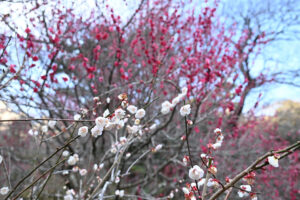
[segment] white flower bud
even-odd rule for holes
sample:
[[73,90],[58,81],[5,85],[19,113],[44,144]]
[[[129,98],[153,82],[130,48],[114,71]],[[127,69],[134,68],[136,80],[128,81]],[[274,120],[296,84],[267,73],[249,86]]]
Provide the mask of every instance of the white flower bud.
[[129,105],[127,108],[127,109],[131,114],[135,114],[137,111],[137,107],[132,105]]
[[94,171],[98,170],[98,165],[96,164],[93,165],[93,169]]
[[103,114],[103,117],[106,118],[110,113],[108,109],[106,109]]
[[153,124],[149,127],[150,130],[154,130],[155,129],[157,125],[155,123]]
[[81,115],[79,114],[75,114],[74,116],[74,120],[76,120],[76,121],[81,119]]

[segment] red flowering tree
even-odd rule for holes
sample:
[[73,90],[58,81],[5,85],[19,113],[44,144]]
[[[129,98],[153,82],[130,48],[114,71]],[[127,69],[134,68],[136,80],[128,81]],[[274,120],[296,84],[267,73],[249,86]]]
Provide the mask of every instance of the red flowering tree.
[[[287,189],[278,185],[278,179],[270,179],[279,159],[285,159],[288,173],[298,173],[297,154],[293,152],[299,148],[299,141],[292,145],[276,136],[276,131],[250,114],[243,117],[242,110],[247,93],[258,84],[264,84],[264,76],[258,77],[254,82],[243,69],[243,64],[253,49],[268,42],[263,33],[257,37],[254,43],[248,43],[249,35],[247,31],[238,36],[235,29],[226,29],[216,16],[217,3],[200,4],[191,9],[192,2],[178,1],[150,1],[142,0],[127,19],[120,17],[109,5],[96,3],[88,8],[88,14],[74,6],[66,6],[62,3],[48,2],[44,3],[34,2],[24,4],[20,16],[25,17],[26,26],[22,27],[10,14],[2,15],[1,24],[4,28],[0,38],[0,63],[4,69],[1,78],[1,97],[18,112],[28,117],[20,120],[28,122],[20,132],[25,132],[24,144],[9,148],[8,140],[17,139],[10,132],[2,133],[6,138],[1,145],[5,146],[3,166],[7,161],[7,155],[14,155],[13,165],[19,165],[26,174],[15,173],[15,179],[9,179],[9,170],[1,171],[7,178],[0,179],[6,187],[0,189],[5,198],[30,198],[98,199],[111,198],[147,199],[160,198],[213,199],[221,197],[227,199],[235,196],[255,198],[261,194],[261,198],[267,198],[270,193],[296,199],[295,189],[299,183],[294,179],[286,180],[290,194],[285,193]],[[29,156],[24,158],[24,146]],[[35,144],[37,150],[30,149]],[[275,185],[270,188],[264,184]]]

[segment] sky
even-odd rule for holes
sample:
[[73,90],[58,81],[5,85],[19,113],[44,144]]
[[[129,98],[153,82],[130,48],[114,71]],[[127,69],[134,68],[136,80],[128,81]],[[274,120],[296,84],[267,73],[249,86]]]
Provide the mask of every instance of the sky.
[[[252,74],[257,74],[265,67],[272,69],[275,71],[284,71],[298,68],[300,71],[300,58],[299,53],[300,40],[295,40],[287,41],[287,40],[270,44],[262,50],[262,53],[256,58],[251,71]],[[290,85],[269,84],[263,87],[258,88],[251,92],[250,96],[246,99],[246,103],[244,113],[253,107],[260,93],[262,93],[262,97],[260,103],[260,109],[265,105],[269,105],[279,101],[288,99],[300,102],[300,88],[294,87]],[[132,12],[137,8],[137,0],[103,0],[106,2],[112,7],[117,15],[120,15],[124,22],[130,17]],[[0,14],[5,14],[9,13],[15,19],[15,23],[22,29],[26,29],[26,20],[20,16],[24,3],[15,3],[11,4],[6,2],[0,2]],[[96,6],[94,0],[77,0],[74,6],[79,14],[82,14],[83,18],[89,15],[85,13],[89,13],[90,9]],[[67,7],[72,6],[69,0],[62,0],[63,4]],[[273,112],[272,108],[267,110],[272,113]],[[296,82],[300,85],[299,78]],[[228,0],[226,1],[232,3],[232,0]],[[0,29],[5,30],[0,25]],[[14,12],[10,12],[12,8]],[[300,24],[298,28],[300,29]]]

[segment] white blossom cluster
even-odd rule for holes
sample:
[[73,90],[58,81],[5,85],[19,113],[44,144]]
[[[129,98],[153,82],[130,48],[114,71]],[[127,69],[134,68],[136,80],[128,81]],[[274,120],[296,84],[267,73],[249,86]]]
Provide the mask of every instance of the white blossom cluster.
[[188,90],[185,86],[183,89],[182,87],[181,93],[176,97],[171,101],[173,102],[165,101],[163,102],[161,106],[162,106],[161,109],[161,113],[165,115],[166,114],[167,114],[181,101],[186,97]]
[[224,137],[222,134],[222,133],[221,129],[217,128],[214,130],[215,135],[216,134],[217,135],[215,143],[210,146],[214,149],[214,150],[219,149],[222,145]]

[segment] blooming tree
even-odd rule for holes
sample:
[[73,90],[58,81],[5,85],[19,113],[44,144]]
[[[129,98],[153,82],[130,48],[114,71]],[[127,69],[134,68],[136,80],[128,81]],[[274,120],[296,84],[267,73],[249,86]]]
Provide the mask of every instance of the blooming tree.
[[[239,78],[240,67],[252,48],[266,43],[262,33],[253,44],[247,44],[247,32],[238,36],[235,29],[226,29],[216,16],[217,2],[203,3],[191,8],[192,2],[178,1],[151,1],[141,0],[127,19],[120,17],[109,4],[95,2],[85,14],[74,5],[68,6],[56,1],[24,3],[20,15],[25,18],[26,26],[22,28],[9,13],[1,16],[1,26],[5,27],[0,36],[0,65],[4,68],[0,81],[1,98],[10,104],[13,109],[26,117],[13,122],[25,121],[25,126],[5,134],[4,140],[7,144],[3,149],[0,161],[3,165],[0,194],[6,199],[32,198],[95,199],[115,198],[142,199],[216,199],[221,197],[227,199],[236,196],[254,199],[264,198],[265,192],[278,190],[262,186],[273,181],[266,181],[273,169],[282,167],[281,159],[288,160],[286,166],[296,174],[299,169],[296,151],[300,146],[299,141],[293,144],[278,139],[267,123],[263,123],[251,114],[242,116],[241,106],[244,102],[244,92],[249,90],[249,80]],[[290,191],[294,191],[298,184],[292,179]],[[14,166],[9,171],[7,164],[9,159]],[[254,147],[259,151],[253,154],[250,150]],[[15,148],[8,148],[17,142]],[[22,138],[15,138],[22,133]],[[296,200],[296,195],[289,195]]]

